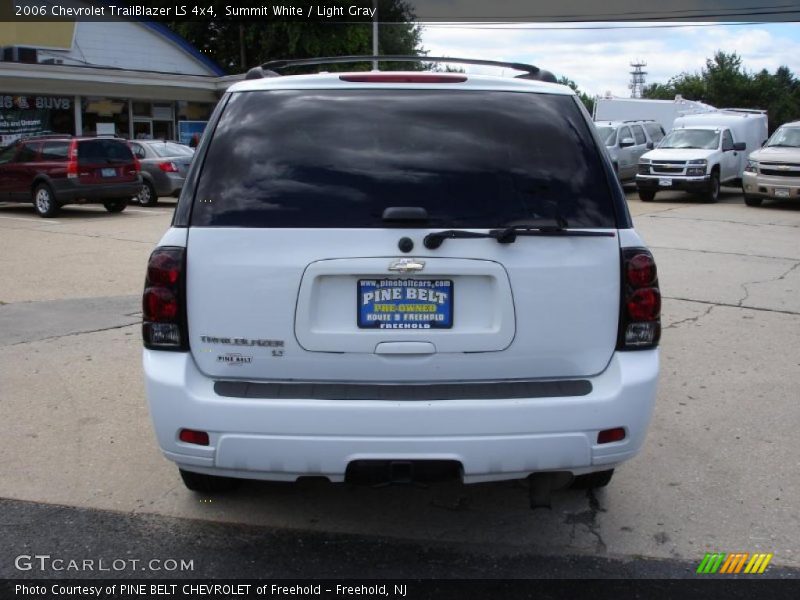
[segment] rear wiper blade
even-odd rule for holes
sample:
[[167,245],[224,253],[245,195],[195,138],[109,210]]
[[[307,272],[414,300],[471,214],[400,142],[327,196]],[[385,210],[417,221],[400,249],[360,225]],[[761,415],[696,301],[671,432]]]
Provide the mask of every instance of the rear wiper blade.
[[615,237],[615,232],[603,231],[569,230],[562,226],[562,222],[560,220],[555,226],[523,227],[516,226],[490,230],[486,233],[461,230],[448,230],[431,233],[425,236],[423,243],[426,248],[433,249],[439,248],[445,239],[493,238],[499,243],[505,244],[514,243],[518,236],[583,237]]

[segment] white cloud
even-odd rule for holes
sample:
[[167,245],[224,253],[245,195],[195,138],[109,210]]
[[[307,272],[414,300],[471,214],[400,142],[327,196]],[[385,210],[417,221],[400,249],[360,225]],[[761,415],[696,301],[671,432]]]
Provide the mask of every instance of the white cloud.
[[644,24],[625,23],[626,29],[571,29],[575,27],[597,26],[592,24],[547,25],[533,24],[504,26],[500,29],[479,28],[466,22],[453,26],[431,25],[423,28],[423,45],[431,55],[445,55],[532,63],[574,80],[586,93],[599,94],[609,90],[616,95],[629,96],[630,62],[639,58],[647,62],[648,82],[665,82],[671,77],[685,71],[697,72],[717,50],[735,51],[741,55],[746,69],[756,71],[765,68],[772,71],[783,64],[800,74],[800,24],[765,24],[741,26],[722,25],[678,28],[649,27]]

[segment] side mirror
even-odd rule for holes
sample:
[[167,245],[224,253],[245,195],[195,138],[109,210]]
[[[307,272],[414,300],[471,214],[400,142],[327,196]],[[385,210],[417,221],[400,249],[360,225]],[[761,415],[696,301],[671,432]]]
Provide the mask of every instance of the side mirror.
[[733,150],[736,151],[745,151],[746,149],[746,143],[742,142],[738,142],[733,144]]
[[646,145],[647,150],[651,150],[655,148],[654,142],[650,141],[648,141]]
[[634,145],[636,141],[632,138],[624,138],[620,140],[619,145],[621,148],[630,147]]

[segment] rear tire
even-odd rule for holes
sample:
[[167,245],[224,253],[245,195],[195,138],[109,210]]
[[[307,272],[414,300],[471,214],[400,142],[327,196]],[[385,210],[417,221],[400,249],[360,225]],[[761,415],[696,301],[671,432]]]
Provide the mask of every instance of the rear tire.
[[610,482],[614,472],[614,468],[609,470],[602,471],[576,476],[574,479],[570,487],[573,489],[590,489],[606,487]]
[[715,203],[718,201],[720,192],[720,182],[719,173],[715,172],[712,172],[710,180],[710,188],[703,196],[704,201],[708,203]]
[[104,203],[104,206],[108,212],[113,213],[119,213],[125,210],[127,203],[125,200],[117,200],[113,201],[108,201]]
[[238,487],[242,481],[238,479],[208,475],[179,469],[180,474],[184,484],[191,491],[203,493],[220,493],[230,491]]
[[758,207],[762,205],[763,199],[764,198],[756,197],[744,196],[744,201],[747,206],[754,207]]
[[45,183],[40,183],[33,189],[32,198],[35,210],[40,217],[47,218],[55,217],[60,212],[60,207],[56,200],[51,187]]
[[654,200],[656,193],[657,192],[645,190],[638,190],[638,194],[641,201],[646,202],[650,202]]
[[148,207],[157,205],[158,200],[158,196],[154,187],[149,181],[145,180],[139,193],[136,197],[136,201],[142,206]]

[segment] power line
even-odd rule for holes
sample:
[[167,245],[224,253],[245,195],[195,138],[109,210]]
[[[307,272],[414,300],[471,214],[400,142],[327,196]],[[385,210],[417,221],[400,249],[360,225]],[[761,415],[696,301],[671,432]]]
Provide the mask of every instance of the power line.
[[689,9],[650,11],[627,11],[623,13],[589,13],[524,16],[518,15],[499,20],[497,16],[487,17],[470,16],[468,22],[476,23],[497,24],[519,22],[540,22],[544,19],[555,22],[602,22],[613,21],[617,22],[661,20],[712,19],[742,16],[768,16],[795,15],[800,19],[800,9],[796,3],[789,4],[748,6],[728,9]]
[[[470,30],[543,31],[564,31],[587,30],[625,30],[648,29],[689,28],[720,27],[749,26],[760,26],[774,24],[757,21],[750,21],[746,22],[729,22],[686,24],[672,24],[622,25],[616,26],[610,25],[558,27],[548,26],[512,26],[490,25],[486,26],[449,24],[419,23],[421,27],[444,30],[450,29],[459,30],[465,29]],[[405,25],[401,23],[392,23],[390,24]]]

